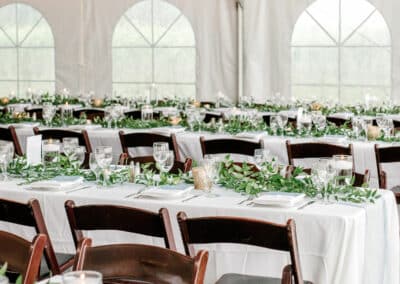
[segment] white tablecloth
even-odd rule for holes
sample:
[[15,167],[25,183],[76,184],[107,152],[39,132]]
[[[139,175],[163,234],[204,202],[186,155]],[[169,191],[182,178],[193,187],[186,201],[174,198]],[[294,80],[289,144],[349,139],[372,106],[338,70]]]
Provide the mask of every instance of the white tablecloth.
[[[166,207],[170,211],[176,242],[182,252],[180,236],[175,218],[178,211],[185,211],[189,217],[210,216],[235,216],[255,218],[284,224],[290,217],[296,221],[300,257],[304,278],[315,283],[361,284],[370,283],[399,284],[399,231],[397,210],[393,194],[388,191],[381,191],[382,198],[374,204],[355,205],[351,204],[339,204],[325,205],[316,203],[301,210],[251,207],[236,204],[245,197],[231,191],[219,189],[221,197],[213,198],[200,197],[184,203],[180,201],[163,201],[139,199],[125,199],[127,195],[137,191],[139,186],[127,185],[109,189],[86,189],[70,193],[36,192],[30,191],[21,186],[17,186],[16,182],[0,183],[0,197],[24,202],[33,197],[39,199],[55,249],[59,252],[73,252],[74,248],[63,205],[66,200],[72,199],[78,204],[117,204],[131,206],[156,211],[161,207]],[[209,245],[204,247],[209,250],[211,255],[207,269],[207,283],[212,283],[218,277],[227,272],[233,272],[280,277],[283,266],[289,262],[288,254],[248,246],[230,245]],[[141,242],[160,245],[162,241],[119,232],[88,234],[95,239],[95,244],[118,242]],[[31,230],[1,223],[1,228],[28,236],[32,235]]]

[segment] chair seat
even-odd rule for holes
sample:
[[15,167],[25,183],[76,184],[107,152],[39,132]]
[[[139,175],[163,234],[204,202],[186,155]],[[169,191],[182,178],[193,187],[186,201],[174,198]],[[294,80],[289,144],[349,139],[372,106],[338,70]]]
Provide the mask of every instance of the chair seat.
[[[68,254],[56,253],[56,258],[59,265],[61,266],[65,263],[73,258],[74,258],[75,255],[73,254]],[[50,270],[48,266],[44,257],[43,257],[41,261],[40,272],[40,278],[42,279],[50,275]],[[72,266],[72,261],[71,264]]]
[[[226,274],[221,277],[216,283],[217,284],[281,284],[282,279],[275,278],[247,275],[240,274],[236,274],[230,273],[232,274]],[[311,282],[305,281],[303,282],[306,284],[312,284]]]

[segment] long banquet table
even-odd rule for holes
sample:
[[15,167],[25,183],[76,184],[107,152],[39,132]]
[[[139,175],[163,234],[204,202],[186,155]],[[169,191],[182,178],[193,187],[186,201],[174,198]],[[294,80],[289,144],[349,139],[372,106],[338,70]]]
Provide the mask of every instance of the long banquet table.
[[[19,180],[0,183],[0,197],[25,202],[31,198],[37,198],[40,202],[48,229],[56,251],[73,253],[74,248],[63,205],[66,200],[72,199],[78,204],[118,204],[156,211],[161,207],[166,207],[170,211],[176,242],[182,252],[181,240],[175,217],[179,211],[185,211],[190,217],[209,216],[235,216],[255,218],[284,224],[290,217],[296,221],[300,257],[304,278],[315,283],[359,284],[372,283],[398,284],[400,280],[399,239],[398,217],[394,195],[389,191],[380,191],[381,197],[375,204],[350,204],[346,203],[324,204],[318,202],[301,209],[280,209],[268,207],[254,207],[237,204],[247,197],[226,189],[216,188],[220,196],[216,198],[199,197],[186,202],[179,200],[153,200],[125,197],[140,190],[141,186],[130,184],[103,189],[90,188],[72,192],[54,192],[32,191],[18,184]],[[210,251],[206,283],[211,283],[224,273],[231,272],[280,277],[282,266],[289,262],[288,254],[248,246],[228,245],[209,245],[204,247]],[[108,233],[98,232],[87,234],[95,239],[95,244],[132,241],[154,244],[162,244],[161,240],[118,232]],[[10,224],[1,223],[1,228],[29,237],[33,234],[32,230],[24,227],[16,227]]]
[[[276,157],[283,165],[288,163],[285,141],[289,140],[293,143],[312,141],[321,141],[338,144],[353,144],[355,166],[355,170],[360,173],[364,173],[367,168],[370,172],[371,176],[370,187],[378,187],[376,161],[374,151],[374,145],[379,142],[350,141],[343,137],[299,138],[270,136],[260,133],[246,133],[245,138],[256,141],[262,139],[265,148],[269,149],[272,155]],[[202,160],[200,141],[199,137],[204,136],[208,139],[220,137],[232,137],[232,135],[222,134],[213,134],[205,132],[190,132],[186,131],[176,133],[179,148],[182,159],[189,157],[197,161]],[[122,149],[120,143],[118,133],[120,129],[107,129],[102,128],[89,130],[88,131],[89,138],[93,149],[97,146],[113,146],[114,162],[117,162]],[[384,167],[388,177],[388,188],[400,184],[400,176],[397,174],[396,167],[400,165],[393,165]],[[33,131],[32,127],[19,127],[16,131],[24,150],[25,149],[27,137],[33,135]],[[168,134],[169,130],[166,127],[165,130],[139,129],[121,129],[128,132],[154,132]],[[392,144],[390,143],[380,143],[384,147]],[[142,149],[139,150],[143,153]]]

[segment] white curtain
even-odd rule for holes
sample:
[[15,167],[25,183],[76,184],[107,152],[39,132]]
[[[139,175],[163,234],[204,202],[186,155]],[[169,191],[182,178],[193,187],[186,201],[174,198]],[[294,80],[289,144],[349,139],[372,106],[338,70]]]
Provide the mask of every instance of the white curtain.
[[[120,18],[137,0],[67,0],[26,0],[22,2],[30,5],[42,13],[52,28],[55,40],[55,51],[56,89],[70,88],[72,94],[77,94],[94,90],[98,95],[112,94],[112,59],[111,52],[112,36],[114,28]],[[214,100],[217,92],[221,91],[234,100],[237,96],[237,50],[236,33],[237,13],[235,0],[166,0],[180,9],[192,24],[196,38],[196,84],[197,100]],[[19,1],[0,0],[0,6]]]
[[[298,18],[305,9],[315,1],[309,0],[243,0],[244,10],[245,42],[244,93],[253,97],[259,102],[263,102],[278,92],[288,100],[291,96],[291,51],[290,49],[292,32]],[[375,6],[384,17],[391,32],[392,51],[391,94],[392,101],[399,102],[400,98],[398,94],[400,90],[400,67],[399,63],[400,55],[400,17],[397,16],[400,9],[400,2],[396,0],[371,0],[370,3]]]

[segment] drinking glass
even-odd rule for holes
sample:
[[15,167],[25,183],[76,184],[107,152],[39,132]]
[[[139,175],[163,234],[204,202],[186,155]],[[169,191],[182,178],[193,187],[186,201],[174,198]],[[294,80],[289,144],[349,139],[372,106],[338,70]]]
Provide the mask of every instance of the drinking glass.
[[65,284],[79,284],[77,283],[84,284],[99,284],[103,283],[102,276],[102,274],[98,272],[94,271],[71,271],[73,272],[68,272],[62,275],[62,283]]
[[316,112],[312,112],[311,118],[312,116],[312,122],[315,126],[315,128],[319,131],[323,131],[326,127],[326,117],[319,111],[314,111]]
[[98,182],[100,172],[101,168],[99,166],[97,162],[95,153],[90,153],[89,160],[89,167],[90,169],[93,173],[95,175],[96,183]]
[[113,121],[112,112],[112,106],[107,106],[107,108],[106,106],[104,110],[105,112],[104,121],[108,122],[107,123],[107,128],[111,128],[112,126],[112,119]]
[[2,141],[1,140],[0,147],[0,162],[1,168],[3,175],[3,180],[6,181],[8,180],[8,175],[7,173],[8,167],[14,156],[14,146],[12,142]]
[[174,152],[169,150],[170,151],[166,151],[166,158],[164,162],[161,166],[160,168],[160,172],[168,173],[173,167],[175,159],[174,154]]
[[59,158],[61,147],[61,145],[59,140],[47,139],[49,140],[43,140],[42,143],[42,161],[45,167],[52,167],[57,166],[58,160],[59,162]]
[[201,130],[201,125],[205,118],[206,114],[206,110],[201,108],[202,109],[198,109],[195,114],[195,118],[197,123],[198,123],[199,127],[199,133]]
[[351,185],[351,182],[353,174],[353,157],[348,155],[335,155],[333,156],[335,171],[336,169],[336,177],[337,181],[336,184],[339,185]]
[[368,131],[369,127],[373,125],[373,122],[372,118],[368,118],[364,117],[366,118],[362,118],[362,129],[364,130],[365,136],[365,141],[368,141]]
[[323,198],[324,203],[328,204],[329,202],[329,196],[327,190],[328,187],[330,183],[331,183],[335,176],[336,171],[335,173],[334,163],[332,159],[326,158],[321,158],[313,165],[311,173],[311,178],[314,184],[320,192],[321,196],[322,200]]
[[353,117],[352,120],[352,126],[353,134],[357,140],[358,139],[359,139],[363,126],[362,125],[362,118],[358,117]]
[[143,105],[141,108],[141,119],[144,121],[149,120],[153,120],[153,106],[151,105]]
[[255,149],[254,154],[254,162],[258,169],[261,169],[265,163],[270,161],[270,151],[266,149]]
[[53,105],[49,103],[46,103],[43,105],[42,116],[45,121],[45,123],[47,126],[51,126],[51,123],[56,113],[56,107]]
[[288,123],[288,116],[284,114],[279,114],[280,119],[278,120],[279,128],[282,130],[281,135],[282,136],[284,136],[284,131]]
[[162,164],[164,163],[167,158],[167,153],[169,150],[169,144],[166,142],[156,142],[154,143],[153,144],[153,155],[155,162],[156,160],[157,168],[160,169],[161,169]]
[[73,153],[71,157],[71,161],[72,165],[76,168],[78,168],[82,166],[84,161],[85,161],[86,147],[84,146],[79,146],[75,148]]
[[95,150],[95,155],[98,165],[103,173],[104,177],[103,182],[103,186],[107,185],[108,174],[108,170],[112,162],[112,147],[110,146],[97,146]]
[[66,137],[62,139],[63,152],[68,159],[70,160],[75,151],[75,147],[76,149],[79,145],[79,139],[74,137]]
[[194,126],[196,122],[196,117],[195,110],[190,108],[186,110],[186,119],[190,129],[190,131],[194,131]]
[[211,197],[209,198],[218,197],[218,195],[213,192],[213,187],[216,183],[218,179],[219,169],[219,162],[217,157],[210,155],[205,155],[201,164],[205,171],[208,180],[207,182],[208,186],[205,190],[207,194],[206,193],[206,197]]
[[301,130],[305,129],[305,130],[308,135],[311,131],[312,125],[312,119],[310,114],[306,112],[304,112],[300,120],[299,121],[299,130]]
[[279,122],[280,118],[278,115],[271,115],[270,118],[270,128],[272,131],[273,135],[276,135],[280,124]]

